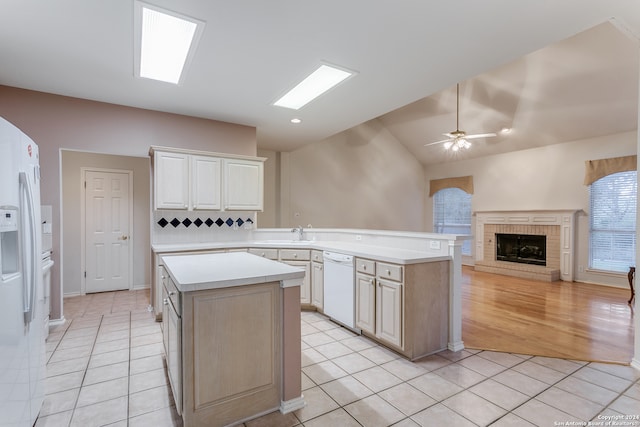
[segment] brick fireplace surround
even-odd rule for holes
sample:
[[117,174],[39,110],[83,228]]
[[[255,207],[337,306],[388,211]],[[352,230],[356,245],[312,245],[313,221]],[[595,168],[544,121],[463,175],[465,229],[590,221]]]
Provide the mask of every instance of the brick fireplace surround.
[[[569,211],[492,211],[476,212],[476,249],[475,270],[524,278],[545,281],[554,281],[559,280],[572,281],[574,277],[575,239],[575,227],[577,210]],[[546,266],[540,266],[496,260],[496,235],[501,233],[512,234],[546,235]]]

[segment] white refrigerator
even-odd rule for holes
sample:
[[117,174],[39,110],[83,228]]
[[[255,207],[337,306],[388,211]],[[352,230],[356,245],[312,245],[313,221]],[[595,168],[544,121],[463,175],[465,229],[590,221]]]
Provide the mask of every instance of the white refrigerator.
[[44,323],[44,299],[42,269],[40,207],[40,175],[38,146],[26,135],[0,116],[0,420],[0,426],[31,427],[36,420],[44,399],[44,389],[46,358]]

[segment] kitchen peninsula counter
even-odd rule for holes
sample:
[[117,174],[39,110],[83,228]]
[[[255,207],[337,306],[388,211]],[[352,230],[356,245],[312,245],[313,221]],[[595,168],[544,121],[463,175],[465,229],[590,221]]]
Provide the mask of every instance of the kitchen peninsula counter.
[[223,426],[245,421],[275,410],[287,413],[305,406],[301,390],[300,285],[305,274],[302,270],[244,252],[171,255],[163,257],[163,332],[169,377],[177,408],[186,427]]
[[[307,270],[307,276],[301,289],[302,306],[322,308],[318,289],[322,288],[323,251],[334,252],[353,256],[360,261],[397,265],[391,270],[398,269],[410,273],[426,269],[437,270],[439,265],[448,264],[448,277],[439,278],[449,289],[447,293],[442,292],[438,304],[448,308],[448,340],[446,347],[452,351],[461,351],[464,347],[462,340],[462,300],[461,296],[462,278],[462,243],[471,236],[404,231],[353,229],[327,229],[305,228],[287,229],[279,228],[265,229],[257,228],[252,230],[240,230],[222,233],[214,239],[208,239],[204,236],[194,235],[195,239],[186,241],[182,233],[175,232],[175,236],[166,235],[152,243],[154,284],[152,292],[153,306],[158,319],[163,315],[158,310],[162,304],[161,296],[158,292],[158,272],[164,258],[171,255],[245,252],[296,265]],[[417,285],[412,289],[420,289],[424,283],[432,283],[433,279],[426,271],[416,275],[407,277]],[[382,271],[390,270],[385,266]]]
[[201,251],[210,251],[234,249],[259,248],[286,248],[309,249],[338,252],[364,258],[373,258],[383,261],[406,265],[449,260],[451,256],[435,254],[424,251],[396,248],[379,245],[371,245],[352,242],[328,241],[293,241],[279,240],[277,241],[245,241],[169,244],[155,244],[151,247],[156,254]]

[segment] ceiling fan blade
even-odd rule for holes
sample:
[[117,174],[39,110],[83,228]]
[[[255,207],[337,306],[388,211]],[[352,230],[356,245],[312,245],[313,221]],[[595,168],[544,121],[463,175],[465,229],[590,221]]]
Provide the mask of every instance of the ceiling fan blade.
[[447,139],[434,142],[428,143],[423,146],[429,146],[444,143],[455,140],[453,138],[449,138]]
[[486,133],[484,134],[477,134],[467,135],[463,138],[468,139],[475,139],[479,138],[494,137],[498,135],[495,133]]

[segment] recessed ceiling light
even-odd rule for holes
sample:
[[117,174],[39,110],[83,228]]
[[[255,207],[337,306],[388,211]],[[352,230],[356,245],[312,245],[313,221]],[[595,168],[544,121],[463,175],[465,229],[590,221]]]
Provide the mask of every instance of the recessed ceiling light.
[[293,118],[289,121],[294,124],[298,124],[302,122],[303,121],[299,118]]
[[512,129],[507,127],[503,127],[500,131],[501,134],[508,134],[510,133]]
[[135,23],[134,27],[136,76],[177,84],[179,83],[186,67],[193,56],[195,48],[204,28],[204,22],[183,16],[136,0],[135,5]]
[[307,77],[282,97],[274,103],[274,105],[297,110],[338,84],[354,74],[354,72],[323,64]]

